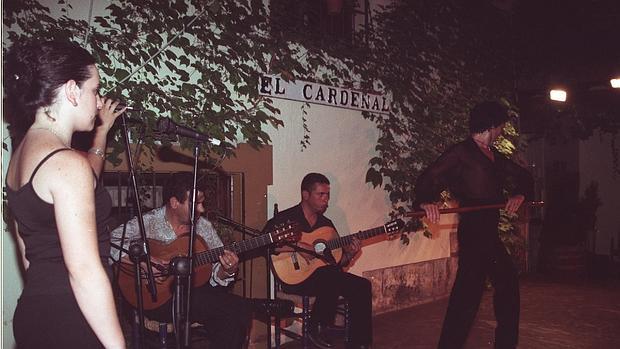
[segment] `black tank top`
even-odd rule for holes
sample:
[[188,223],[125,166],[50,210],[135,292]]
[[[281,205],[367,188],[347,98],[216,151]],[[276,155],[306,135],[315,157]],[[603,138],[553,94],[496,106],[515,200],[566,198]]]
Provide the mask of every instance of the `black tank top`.
[[[22,296],[46,295],[72,292],[70,287],[68,274],[64,261],[54,214],[54,206],[42,200],[36,193],[32,185],[32,181],[41,165],[56,153],[72,149],[64,148],[55,150],[42,159],[33,172],[28,182],[17,190],[12,190],[7,184],[7,196],[8,206],[18,224],[20,237],[24,240],[26,257],[30,264],[26,274],[25,286]],[[109,253],[109,230],[107,225],[112,206],[112,200],[103,186],[99,181],[95,189],[95,204],[99,251],[103,265],[107,269]]]

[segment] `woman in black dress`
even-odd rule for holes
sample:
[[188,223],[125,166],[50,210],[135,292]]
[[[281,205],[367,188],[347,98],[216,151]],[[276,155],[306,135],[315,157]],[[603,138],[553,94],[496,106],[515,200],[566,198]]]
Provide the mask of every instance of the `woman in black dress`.
[[[5,104],[12,134],[20,140],[12,154],[6,178],[8,203],[17,224],[18,242],[26,273],[25,285],[14,315],[14,333],[18,348],[125,348],[125,343],[116,311],[106,263],[109,249],[109,238],[104,228],[111,209],[111,199],[97,178],[103,167],[106,136],[115,119],[124,110],[114,111],[119,103],[99,97],[99,76],[94,59],[85,49],[68,42],[46,42],[26,44],[17,44],[9,50],[5,63],[4,85],[6,93]],[[102,122],[94,132],[93,146],[86,155],[70,148],[73,132],[93,130],[98,114]]]

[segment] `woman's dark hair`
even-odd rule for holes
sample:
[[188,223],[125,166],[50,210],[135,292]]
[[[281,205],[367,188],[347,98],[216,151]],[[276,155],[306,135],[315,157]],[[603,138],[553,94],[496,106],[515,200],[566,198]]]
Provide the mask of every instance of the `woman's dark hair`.
[[23,133],[32,125],[36,112],[39,108],[51,105],[56,97],[58,88],[68,81],[73,79],[79,86],[92,76],[88,66],[95,65],[95,59],[90,53],[75,43],[55,41],[44,42],[16,43],[9,49],[4,62],[4,79],[5,96],[4,105],[8,123],[13,131]]
[[301,185],[301,191],[305,191],[310,192],[314,189],[315,184],[319,183],[321,184],[325,184],[329,185],[330,183],[327,177],[322,174],[318,173],[308,173],[303,179]]
[[471,133],[480,133],[491,128],[496,127],[509,120],[508,108],[504,105],[498,102],[492,101],[486,101],[480,103],[473,107],[470,113],[469,128]]

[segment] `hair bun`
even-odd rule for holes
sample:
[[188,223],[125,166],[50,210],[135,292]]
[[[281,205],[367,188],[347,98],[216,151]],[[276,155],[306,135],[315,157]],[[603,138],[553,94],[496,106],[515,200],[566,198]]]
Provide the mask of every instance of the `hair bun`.
[[4,82],[7,95],[10,99],[20,99],[30,88],[32,83],[33,77],[36,73],[32,71],[33,67],[35,70],[38,65],[36,62],[37,58],[32,45],[24,45],[14,46],[7,55],[5,63],[5,75]]
[[5,72],[3,79],[6,95],[5,103],[10,124],[25,131],[34,121],[36,111],[40,108],[52,105],[56,100],[58,93],[58,88],[68,81],[73,80],[80,84],[90,78],[92,73],[89,67],[95,64],[95,60],[90,53],[78,45],[69,41],[49,41],[41,42],[32,41],[28,42],[15,42],[8,52],[5,59]]
[[37,96],[38,84],[36,80],[39,75],[37,69],[39,65],[37,47],[28,43],[16,44],[8,51],[5,60],[5,73],[3,77],[3,82],[6,95],[5,100],[7,121],[17,129],[23,130],[29,127],[32,121],[30,116],[33,116],[37,108]]

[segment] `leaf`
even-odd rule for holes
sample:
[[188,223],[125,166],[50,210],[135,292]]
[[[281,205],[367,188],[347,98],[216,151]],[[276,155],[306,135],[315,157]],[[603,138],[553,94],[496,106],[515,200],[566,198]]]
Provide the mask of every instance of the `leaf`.
[[121,81],[126,78],[129,74],[129,72],[123,69],[117,69],[114,74],[115,79],[119,81]]
[[381,185],[383,180],[383,178],[379,172],[372,167],[370,167],[367,171],[365,179],[366,183],[371,183],[373,186],[375,188]]

